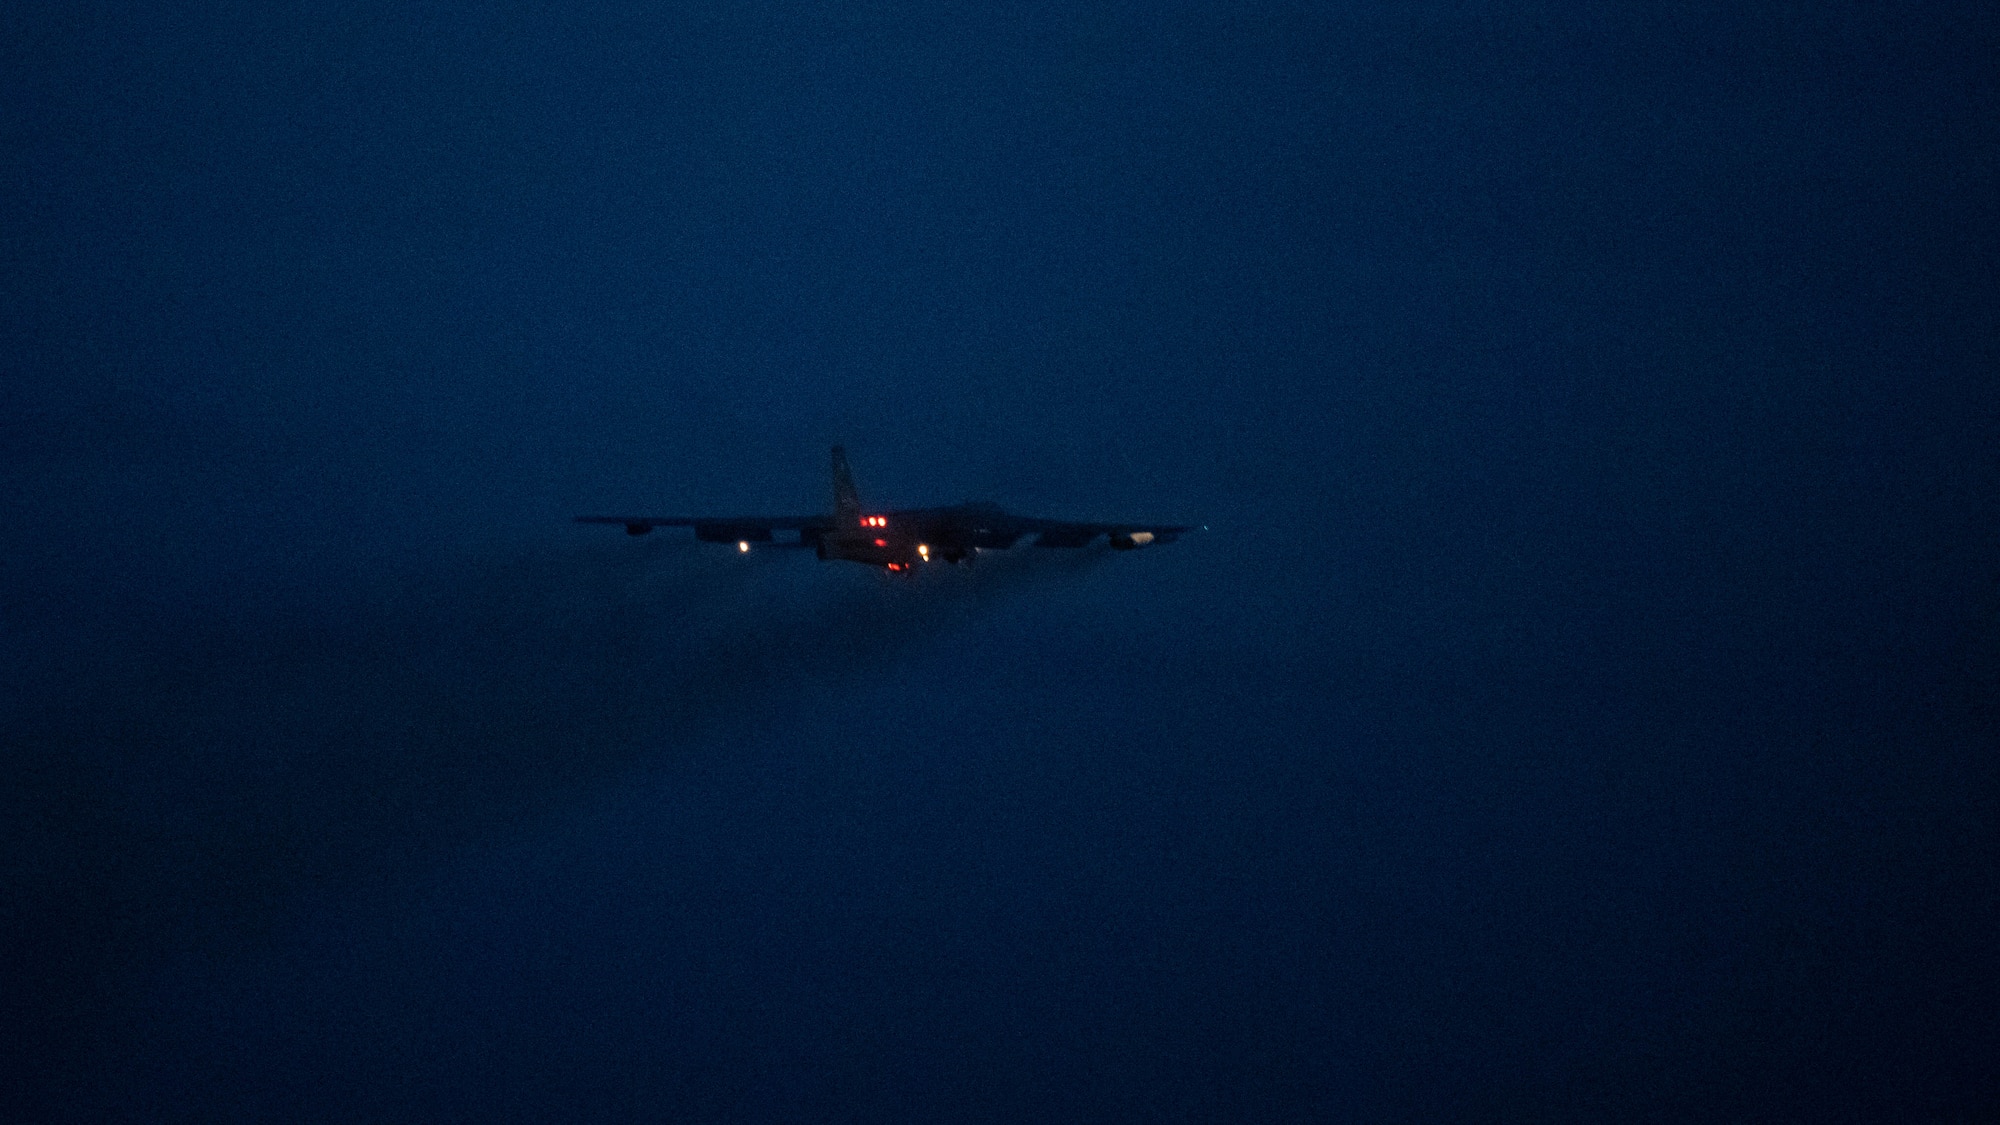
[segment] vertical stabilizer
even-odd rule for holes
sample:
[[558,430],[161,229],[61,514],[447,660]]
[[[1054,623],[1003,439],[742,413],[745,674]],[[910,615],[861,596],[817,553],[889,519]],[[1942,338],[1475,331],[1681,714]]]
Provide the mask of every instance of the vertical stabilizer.
[[831,464],[834,499],[834,512],[837,527],[850,528],[856,526],[860,513],[860,502],[843,447],[837,445],[832,448]]

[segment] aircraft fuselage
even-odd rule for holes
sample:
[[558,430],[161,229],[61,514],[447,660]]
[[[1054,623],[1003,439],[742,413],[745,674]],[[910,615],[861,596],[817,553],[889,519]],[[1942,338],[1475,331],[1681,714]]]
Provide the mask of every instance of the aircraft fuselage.
[[801,530],[801,541],[811,541],[821,559],[836,559],[901,570],[935,562],[970,563],[980,549],[1006,549],[1024,533],[1007,526],[1011,519],[1000,507],[986,504],[967,504],[944,508],[916,509],[851,516],[853,526]]

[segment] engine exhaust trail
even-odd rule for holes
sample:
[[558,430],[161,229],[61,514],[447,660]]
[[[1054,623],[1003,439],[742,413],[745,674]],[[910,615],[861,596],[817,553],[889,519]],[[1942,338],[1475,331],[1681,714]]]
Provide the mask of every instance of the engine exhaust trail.
[[220,950],[257,942],[302,890],[357,885],[423,867],[457,844],[515,830],[570,794],[704,746],[750,717],[781,713],[802,686],[842,683],[900,658],[961,622],[1039,585],[1089,570],[1097,552],[1023,553],[967,573],[938,573],[913,584],[855,571],[830,584],[818,569],[700,554],[692,547],[616,542],[527,556],[354,594],[337,617],[304,606],[288,619],[218,624],[191,619],[145,621],[128,636],[123,671],[73,680],[63,694],[9,714],[19,783],[10,795],[5,953],[35,970],[4,1001],[31,1062],[73,1086],[79,1047],[117,1024],[121,1003],[152,968],[195,949]]

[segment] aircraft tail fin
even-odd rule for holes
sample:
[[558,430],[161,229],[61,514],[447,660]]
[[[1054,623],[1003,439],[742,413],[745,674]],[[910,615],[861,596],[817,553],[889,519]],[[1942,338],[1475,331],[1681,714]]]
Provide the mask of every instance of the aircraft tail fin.
[[851,528],[859,518],[861,509],[859,497],[843,447],[837,445],[832,448],[831,466],[834,498],[834,512],[838,526]]

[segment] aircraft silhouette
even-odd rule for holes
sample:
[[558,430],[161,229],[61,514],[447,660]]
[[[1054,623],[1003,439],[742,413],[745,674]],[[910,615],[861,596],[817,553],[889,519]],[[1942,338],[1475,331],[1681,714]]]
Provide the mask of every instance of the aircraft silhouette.
[[[1029,534],[1040,547],[1080,548],[1105,535],[1112,549],[1129,550],[1173,541],[1192,526],[1131,523],[1097,523],[1051,520],[1014,515],[991,503],[972,502],[944,507],[868,511],[862,507],[843,447],[832,448],[833,514],[827,515],[765,517],[745,516],[577,516],[578,523],[623,525],[629,535],[645,535],[657,527],[692,527],[699,542],[733,543],[744,553],[759,545],[814,549],[820,559],[858,562],[901,574],[933,562],[970,564],[981,550],[1005,550]],[[796,532],[796,539],[778,540],[778,531]]]

